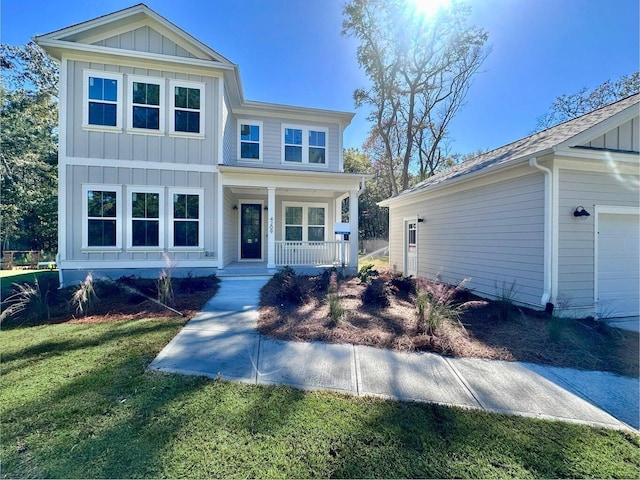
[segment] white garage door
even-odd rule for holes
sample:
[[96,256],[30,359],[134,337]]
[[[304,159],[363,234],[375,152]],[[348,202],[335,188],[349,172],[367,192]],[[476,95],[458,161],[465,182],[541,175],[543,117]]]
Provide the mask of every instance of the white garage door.
[[605,317],[635,316],[640,314],[640,214],[630,214],[599,213],[598,218],[597,284],[597,303],[599,315]]

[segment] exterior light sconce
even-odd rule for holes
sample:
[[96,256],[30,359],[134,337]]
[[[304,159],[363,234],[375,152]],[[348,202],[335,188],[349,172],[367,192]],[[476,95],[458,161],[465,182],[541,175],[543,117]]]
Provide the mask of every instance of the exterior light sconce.
[[423,223],[425,221],[424,218],[418,218],[417,221],[419,223]]
[[266,211],[268,211],[268,206],[264,206],[263,210]]
[[237,205],[234,204],[232,208],[234,210],[238,210],[238,209]]
[[590,216],[590,213],[586,210],[585,210],[583,206],[578,206],[573,213],[573,216],[576,217],[586,217]]

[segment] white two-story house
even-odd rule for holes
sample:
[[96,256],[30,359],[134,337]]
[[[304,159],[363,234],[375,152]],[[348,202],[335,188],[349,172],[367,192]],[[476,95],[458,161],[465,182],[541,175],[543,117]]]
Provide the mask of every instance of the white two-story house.
[[[114,278],[124,275],[155,276],[170,264],[176,274],[207,274],[257,265],[267,271],[286,265],[301,269],[344,264],[352,271],[357,268],[358,196],[365,183],[363,175],[343,173],[343,132],[353,118],[352,113],[256,102],[244,99],[238,66],[142,4],[37,37],[35,41],[60,63],[59,180],[59,249],[57,261],[64,285],[84,278],[87,272]],[[336,233],[335,223],[342,221],[342,202],[349,203],[349,222],[337,230],[353,232],[349,242]]]

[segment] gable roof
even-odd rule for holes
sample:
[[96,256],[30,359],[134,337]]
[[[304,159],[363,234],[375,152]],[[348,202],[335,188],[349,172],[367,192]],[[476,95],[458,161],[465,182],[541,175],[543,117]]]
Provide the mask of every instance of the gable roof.
[[560,148],[575,147],[600,135],[637,115],[640,110],[640,94],[635,94],[576,118],[552,127],[480,155],[436,174],[395,196],[381,202],[382,206],[388,206],[389,202],[399,198],[404,198],[431,188],[453,182],[472,174],[490,169],[498,169],[518,163],[527,161],[531,158],[550,153]]
[[123,31],[132,30],[142,25],[149,26],[187,50],[194,58],[211,61],[229,66],[234,65],[229,60],[151,9],[146,5],[142,3],[42,35],[36,37],[36,41],[55,53],[59,47],[74,48],[80,48],[80,45],[94,45],[101,40],[105,40],[114,34],[114,30]]

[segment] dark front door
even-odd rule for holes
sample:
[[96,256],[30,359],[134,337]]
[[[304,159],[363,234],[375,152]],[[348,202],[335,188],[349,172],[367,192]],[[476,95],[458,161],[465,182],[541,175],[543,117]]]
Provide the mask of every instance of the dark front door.
[[261,259],[261,216],[262,206],[259,204],[241,204],[241,211],[240,227],[241,235],[241,259]]

